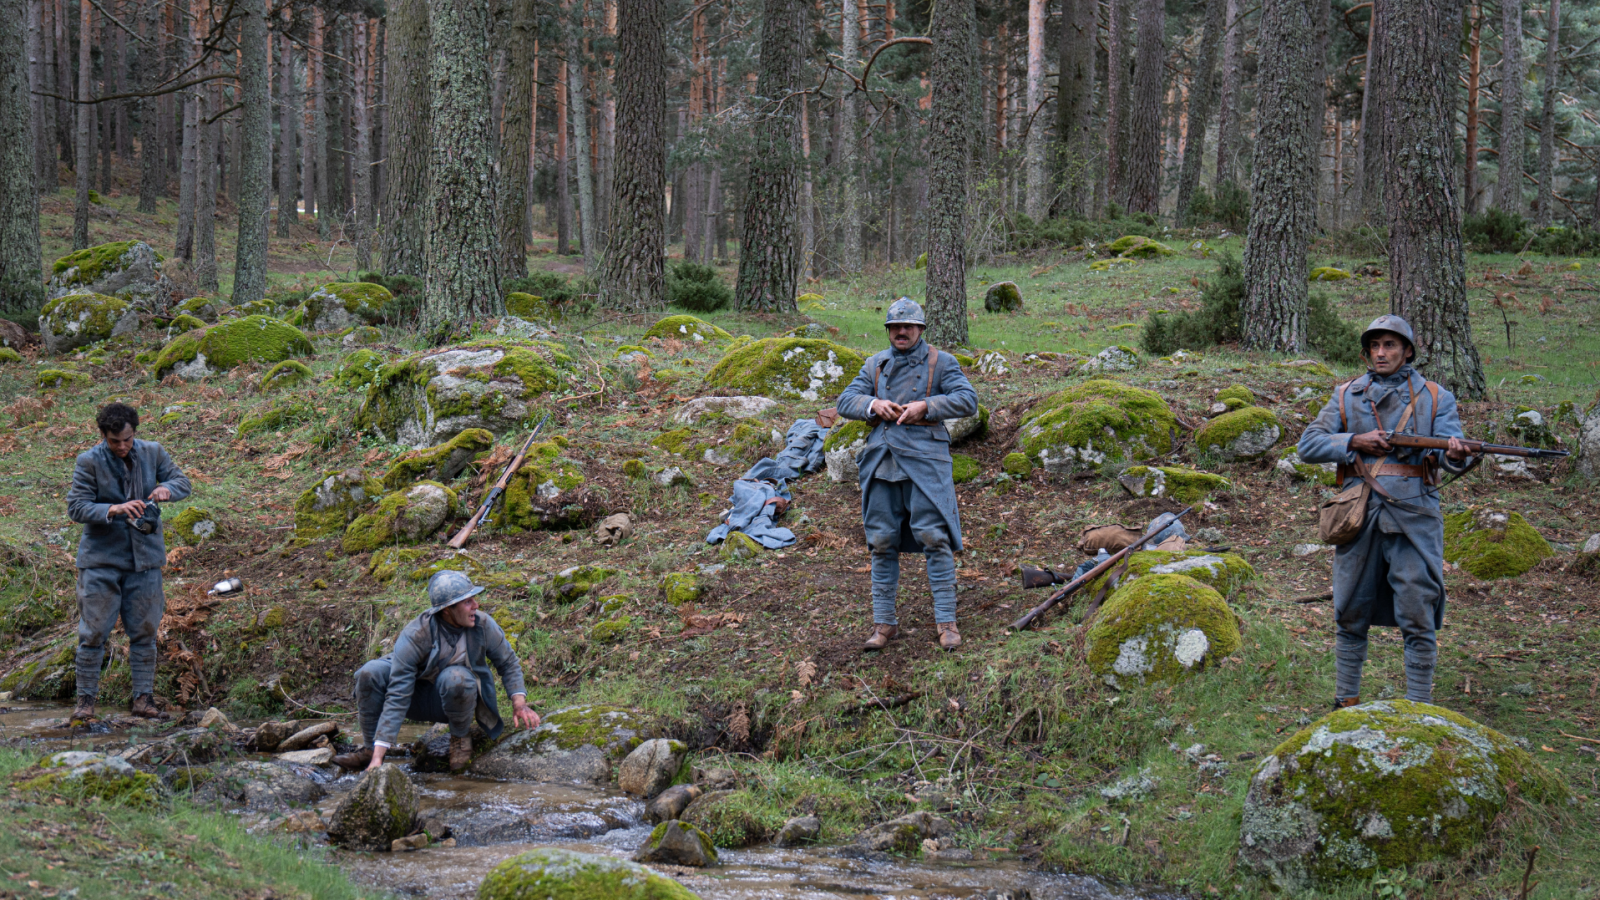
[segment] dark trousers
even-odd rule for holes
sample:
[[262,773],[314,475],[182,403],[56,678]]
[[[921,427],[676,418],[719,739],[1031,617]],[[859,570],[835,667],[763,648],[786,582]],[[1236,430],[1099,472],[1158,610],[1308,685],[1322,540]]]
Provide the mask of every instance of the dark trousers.
[[156,641],[157,630],[164,613],[164,598],[161,568],[140,572],[122,568],[98,567],[79,569],[77,596],[80,618],[77,631],[78,641],[75,660],[77,693],[81,696],[97,697],[106,641],[120,617],[130,642],[129,659],[133,696],[153,692],[157,652]]
[[[452,737],[467,737],[474,719],[478,697],[478,683],[470,668],[458,665],[444,668],[433,683],[418,681],[415,685],[406,718],[415,721],[449,724]],[[367,746],[372,746],[386,701],[391,671],[391,659],[381,658],[366,663],[357,673],[355,691],[361,727]]]

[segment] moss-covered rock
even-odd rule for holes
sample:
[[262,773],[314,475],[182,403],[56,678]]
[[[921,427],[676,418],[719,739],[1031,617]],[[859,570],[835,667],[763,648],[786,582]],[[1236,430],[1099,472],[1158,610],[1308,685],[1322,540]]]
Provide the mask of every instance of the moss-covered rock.
[[236,435],[242,438],[258,432],[282,430],[289,425],[308,420],[314,414],[314,406],[303,400],[288,400],[277,403],[244,416],[235,430]]
[[381,480],[385,490],[396,491],[422,479],[440,482],[451,481],[467,468],[476,455],[493,448],[495,437],[485,429],[466,429],[444,444],[427,448],[412,450],[402,454],[393,461]]
[[943,420],[952,445],[956,445],[975,438],[980,438],[987,433],[990,414],[990,409],[986,406],[980,404],[977,412],[970,416],[954,419]]
[[1228,412],[1208,421],[1195,432],[1196,448],[1202,452],[1210,451],[1228,461],[1259,458],[1276,444],[1282,433],[1277,416],[1270,410],[1260,407],[1250,406]]
[[542,296],[521,292],[512,292],[507,295],[505,299],[506,310],[510,315],[527,320],[549,319],[556,313],[551,306]]
[[1440,707],[1403,700],[1373,702],[1333,712],[1292,736],[1258,764],[1245,797],[1240,836],[1240,862],[1288,890],[1298,891],[1314,885],[1331,884],[1421,862],[1458,856],[1484,839],[1513,794],[1545,803],[1565,797],[1565,788],[1507,736]]
[[414,354],[382,367],[357,418],[357,424],[388,439],[418,448],[443,443],[466,428],[484,428],[498,435],[525,425],[535,416],[533,401],[539,396],[569,383],[576,374],[573,361],[562,346],[547,342],[486,339],[444,349]]
[[15,350],[9,347],[0,347],[0,363],[18,363],[22,362],[22,356]]
[[1002,470],[1009,476],[1015,479],[1024,479],[1031,475],[1034,468],[1033,461],[1023,452],[1013,452],[1006,455],[1002,461]]
[[1134,265],[1134,260],[1130,258],[1118,257],[1098,259],[1091,262],[1088,267],[1088,271],[1098,271],[1102,272]]
[[511,535],[525,530],[586,528],[594,522],[601,508],[586,490],[586,480],[577,462],[561,454],[568,445],[566,437],[557,435],[551,440],[530,446],[522,467],[509,481],[500,506],[491,519],[496,527]]
[[393,294],[383,285],[365,282],[326,284],[313,291],[297,310],[302,327],[315,332],[339,331],[356,326],[380,321],[388,304],[393,300]]
[[219,535],[219,527],[212,513],[208,510],[198,507],[189,507],[166,522],[165,536],[168,542],[176,542],[191,546],[197,546]]
[[593,624],[588,632],[589,640],[594,643],[606,643],[617,640],[632,626],[632,617],[622,616]]
[[1533,447],[1553,447],[1557,445],[1556,436],[1539,410],[1527,407],[1519,406],[1514,410],[1510,421],[1507,426],[1507,433],[1510,441],[1519,445]]
[[1125,345],[1113,345],[1105,348],[1078,366],[1077,373],[1087,375],[1099,373],[1110,373],[1130,371],[1139,367],[1141,358],[1137,350]]
[[649,473],[646,465],[642,460],[635,458],[624,461],[621,470],[624,475],[631,479],[638,479],[646,477]]
[[972,457],[962,454],[952,454],[952,476],[955,484],[967,483],[981,476],[981,468],[978,462]]
[[1170,247],[1151,238],[1137,235],[1124,235],[1106,245],[1105,250],[1122,258],[1141,259],[1171,256],[1175,253]]
[[1331,266],[1319,266],[1310,270],[1309,280],[1313,282],[1326,282],[1346,280],[1351,277],[1350,272]]
[[72,388],[78,388],[90,386],[94,383],[93,377],[89,374],[69,369],[47,368],[37,371],[35,378],[35,385],[42,390],[51,390],[65,387]]
[[637,862],[699,867],[714,866],[718,864],[718,856],[712,841],[704,832],[690,824],[677,820],[672,820],[659,823],[632,857]]
[[1479,508],[1444,516],[1445,559],[1481,579],[1513,577],[1521,575],[1554,552],[1545,538],[1518,513],[1507,513],[1489,508]]
[[1296,449],[1290,448],[1282,454],[1275,465],[1276,470],[1295,480],[1312,482],[1331,487],[1337,484],[1337,467],[1334,463],[1310,464],[1303,462]]
[[73,293],[48,301],[40,311],[38,319],[41,339],[47,354],[62,354],[83,346],[136,330],[139,322],[137,310],[130,304],[115,297],[93,293]]
[[231,319],[177,336],[162,349],[153,367],[157,379],[172,373],[186,379],[196,379],[220,373],[246,362],[274,363],[292,358],[310,356],[314,352],[310,340],[298,329],[281,320],[259,315],[252,315],[237,319]]
[[608,705],[582,705],[560,709],[545,715],[538,729],[511,732],[491,750],[473,761],[472,772],[488,777],[524,781],[573,782],[600,785],[610,782],[614,766],[645,740],[661,735],[661,725],[652,718],[636,710]]
[[732,531],[726,536],[719,549],[719,556],[725,560],[742,560],[753,559],[761,555],[763,551],[763,546],[745,533],[738,531]]
[[382,485],[376,478],[364,477],[358,468],[344,471],[327,471],[317,484],[300,495],[295,506],[295,537],[301,539],[311,539],[341,531],[384,494]]
[[866,422],[855,420],[842,420],[829,431],[824,441],[824,451],[859,449],[865,442],[871,431],[871,427]]
[[458,497],[454,491],[435,482],[424,481],[385,496],[375,508],[356,517],[346,528],[342,544],[344,551],[353,554],[373,551],[389,544],[416,544],[435,533],[458,507]]
[[1134,466],[1125,470],[1117,479],[1123,488],[1135,497],[1167,497],[1183,503],[1193,503],[1198,502],[1218,490],[1229,488],[1233,485],[1224,476],[1178,467],[1167,466],[1161,467]]
[[557,601],[570,602],[588,594],[595,587],[606,580],[618,574],[618,570],[596,565],[580,565],[567,568],[552,576],[551,589]]
[[1125,583],[1110,595],[1096,616],[1089,634],[1088,662],[1092,670],[1114,686],[1153,681],[1173,682],[1185,679],[1235,652],[1241,643],[1236,621],[1220,592],[1185,574],[1151,574]]
[[768,338],[749,343],[726,354],[705,378],[710,385],[781,399],[797,399],[812,403],[837,396],[861,368],[866,358],[850,348],[825,340],[794,338]]
[[1023,308],[1023,299],[1019,289],[1014,282],[1004,281],[990,285],[985,294],[985,310],[992,313],[1017,311]]
[[410,833],[419,809],[419,800],[416,790],[404,770],[391,762],[364,773],[356,786],[340,801],[331,818],[328,830],[329,841],[336,845],[358,850],[387,851],[393,841]]
[[698,900],[697,895],[678,883],[639,864],[604,855],[583,853],[552,847],[540,847],[502,861],[485,876],[476,893],[477,900],[629,900]]
[[35,766],[19,771],[12,776],[13,786],[20,791],[51,794],[73,800],[94,799],[118,805],[153,809],[164,799],[165,791],[159,776],[138,771],[124,759],[90,751],[64,751],[44,758]]
[[732,335],[723,329],[690,315],[673,315],[659,320],[645,332],[644,338],[672,339],[684,342],[697,343],[707,341],[726,341],[731,339]]
[[660,587],[664,600],[672,606],[678,606],[699,600],[704,591],[704,587],[698,577],[693,573],[668,573],[660,582]]
[[269,392],[296,387],[314,379],[316,374],[306,365],[296,360],[286,360],[275,365],[262,376],[259,387],[262,392]]
[[220,306],[208,297],[196,296],[184,300],[174,306],[172,311],[180,317],[186,315],[206,323],[216,322],[220,314]]
[[680,428],[661,433],[651,440],[650,444],[667,452],[682,456],[693,444],[694,434],[689,428]]
[[99,245],[74,252],[55,261],[47,288],[47,298],[53,299],[76,293],[94,293],[111,296],[151,313],[165,313],[172,285],[161,273],[163,258],[148,244],[141,241],[121,241]]
[[12,692],[16,698],[30,700],[65,700],[73,698],[76,682],[75,675],[76,635],[70,634],[41,647],[14,653],[7,662],[8,668],[0,677],[0,691]]
[[782,819],[773,812],[769,804],[763,804],[760,797],[747,790],[722,790],[707,792],[692,802],[683,812],[681,820],[695,826],[707,834],[718,847],[739,848],[765,842],[782,826]]
[[378,352],[367,349],[358,349],[345,356],[334,377],[334,383],[348,390],[358,390],[365,389],[375,383],[384,364],[384,357]]
[[1177,426],[1176,418],[1160,395],[1108,379],[1093,379],[1059,392],[1034,405],[1022,418],[1019,433],[1019,449],[1052,473],[1064,473],[1084,468],[1097,470],[1106,463],[1147,459],[1170,452]]
[[1254,401],[1252,392],[1245,386],[1235,384],[1218,391],[1214,399],[1225,404],[1236,402],[1242,405],[1253,405]]
[[384,339],[384,335],[381,329],[370,325],[364,325],[352,328],[341,334],[340,339],[342,347],[349,348],[374,345],[382,343]]
[[[1129,570],[1120,579],[1119,584],[1126,585],[1146,575],[1183,575],[1212,588],[1226,598],[1257,577],[1257,573],[1251,565],[1238,554],[1195,550],[1178,553],[1156,550],[1144,550],[1130,555],[1127,561]],[[1088,596],[1094,596],[1111,579],[1109,573],[1084,586]]]

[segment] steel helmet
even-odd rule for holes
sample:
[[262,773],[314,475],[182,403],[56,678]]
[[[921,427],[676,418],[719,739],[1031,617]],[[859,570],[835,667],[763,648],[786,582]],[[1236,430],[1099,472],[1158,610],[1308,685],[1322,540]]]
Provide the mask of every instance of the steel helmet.
[[477,595],[483,591],[484,587],[474,585],[464,573],[456,570],[441,570],[433,575],[428,582],[427,589],[428,596],[432,609],[436,611]]
[[885,327],[895,324],[914,324],[919,326],[926,327],[926,322],[924,312],[921,306],[908,297],[901,297],[890,305],[886,316]]
[[1400,336],[1411,350],[1415,352],[1415,340],[1412,328],[1404,318],[1394,315],[1383,315],[1372,321],[1362,334],[1360,341],[1362,353],[1365,354],[1371,337],[1377,332],[1389,332]]

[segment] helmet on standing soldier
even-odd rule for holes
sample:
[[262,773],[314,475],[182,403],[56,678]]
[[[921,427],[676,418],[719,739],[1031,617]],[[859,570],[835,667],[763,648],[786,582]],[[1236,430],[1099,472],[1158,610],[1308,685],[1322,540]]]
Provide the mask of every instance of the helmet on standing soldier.
[[1360,342],[1362,355],[1366,355],[1370,341],[1378,333],[1386,332],[1395,334],[1403,340],[1411,352],[1415,354],[1415,342],[1414,333],[1411,326],[1404,318],[1394,315],[1382,315],[1371,322],[1361,335]]
[[921,306],[908,297],[900,297],[889,306],[886,317],[885,327],[896,324],[914,324],[919,326],[926,327],[926,322],[924,312]]

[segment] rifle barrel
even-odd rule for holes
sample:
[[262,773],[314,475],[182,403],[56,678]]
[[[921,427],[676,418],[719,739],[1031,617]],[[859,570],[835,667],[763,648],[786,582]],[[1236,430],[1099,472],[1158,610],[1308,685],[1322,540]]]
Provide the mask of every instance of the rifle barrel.
[[523,446],[503,471],[482,502],[467,522],[447,544],[454,549],[460,549],[486,517],[495,502],[507,487],[510,478],[520,467],[532,443],[542,429],[549,416],[548,412],[530,433]]
[[[1569,451],[1552,449],[1523,447],[1514,445],[1493,444],[1473,439],[1461,438],[1461,442],[1471,453],[1540,458],[1562,458],[1569,455]],[[1448,449],[1450,439],[1406,434],[1392,434],[1387,436],[1389,443],[1395,446],[1423,449]]]

